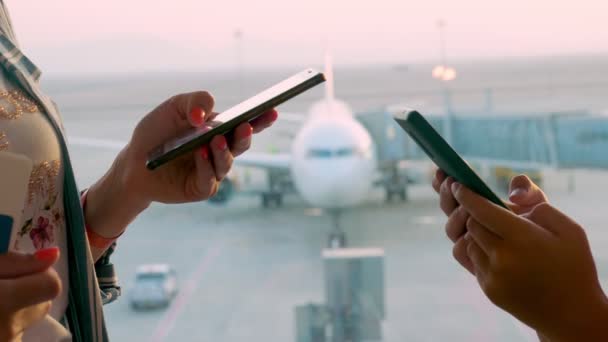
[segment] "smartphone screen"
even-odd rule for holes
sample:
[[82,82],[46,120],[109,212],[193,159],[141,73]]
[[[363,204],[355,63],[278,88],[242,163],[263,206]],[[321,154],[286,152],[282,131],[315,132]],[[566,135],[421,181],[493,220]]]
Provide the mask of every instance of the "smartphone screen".
[[477,174],[460,156],[441,136],[419,112],[413,110],[409,110],[394,115],[395,120],[412,138],[437,166],[454,179],[492,202],[504,208],[509,210],[508,206],[495,194]]
[[302,71],[221,113],[213,121],[207,122],[201,127],[194,128],[177,137],[168,141],[151,151],[146,164],[147,168],[152,170],[165,163],[183,154],[209,143],[214,136],[228,133],[242,123],[253,120],[267,111],[317,85],[325,81],[325,75],[313,69],[307,69]]

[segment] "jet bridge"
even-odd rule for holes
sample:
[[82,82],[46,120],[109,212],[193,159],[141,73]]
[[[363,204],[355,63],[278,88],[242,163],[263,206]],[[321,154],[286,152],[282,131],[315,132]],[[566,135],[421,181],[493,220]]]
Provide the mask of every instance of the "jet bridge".
[[378,341],[382,340],[382,322],[386,317],[385,301],[384,250],[379,248],[336,248],[324,250],[322,254],[324,263],[325,289],[325,303],[319,304],[311,303],[295,307],[296,342],[351,342]]
[[[583,111],[573,112],[529,113],[501,113],[493,112],[491,116],[478,114],[454,113],[452,117],[452,143],[454,148],[470,162],[477,162],[492,166],[508,166],[516,168],[540,168],[547,167],[564,169],[571,168],[585,168],[608,169],[608,117],[597,115]],[[377,154],[380,164],[396,163],[400,160],[421,160],[427,158],[423,151],[406,135],[392,119],[392,113],[387,110],[362,113],[356,115],[370,133],[376,144]],[[445,136],[445,115],[427,115],[426,117],[441,134]]]

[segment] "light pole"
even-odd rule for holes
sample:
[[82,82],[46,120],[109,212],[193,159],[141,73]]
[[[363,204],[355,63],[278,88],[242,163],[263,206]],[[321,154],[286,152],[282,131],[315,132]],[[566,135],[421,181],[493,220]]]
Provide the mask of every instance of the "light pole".
[[439,31],[439,36],[440,64],[433,68],[432,73],[433,78],[438,79],[441,83],[441,88],[444,101],[445,111],[444,130],[443,128],[444,137],[448,143],[452,143],[452,119],[453,114],[451,104],[450,92],[448,87],[448,83],[456,78],[456,70],[448,65],[447,58],[446,40],[445,33],[446,22],[441,18],[437,23],[437,27]]

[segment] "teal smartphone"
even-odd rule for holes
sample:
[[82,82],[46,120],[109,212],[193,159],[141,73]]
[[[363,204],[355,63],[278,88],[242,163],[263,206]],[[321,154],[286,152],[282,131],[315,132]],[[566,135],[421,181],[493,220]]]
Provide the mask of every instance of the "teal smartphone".
[[395,114],[394,119],[420,147],[440,169],[460,183],[492,202],[508,210],[509,208],[490,188],[464,160],[441,136],[421,114],[414,110],[407,110]]

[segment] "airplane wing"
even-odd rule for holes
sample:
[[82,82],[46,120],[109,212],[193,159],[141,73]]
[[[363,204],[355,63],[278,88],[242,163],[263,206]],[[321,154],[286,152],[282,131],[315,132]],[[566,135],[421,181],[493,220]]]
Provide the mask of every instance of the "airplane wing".
[[[286,153],[279,153],[275,154],[271,153],[262,153],[249,151],[235,158],[235,165],[273,170],[289,170],[291,163],[291,155]],[[121,150],[126,144],[126,142],[118,140],[90,138],[86,137],[69,136],[68,141],[69,145],[83,147],[88,147],[111,150]]]
[[274,170],[280,171],[278,170],[289,171],[291,164],[291,155],[286,153],[271,154],[272,153],[247,152],[234,159],[234,164],[239,166],[254,167],[263,169]]

